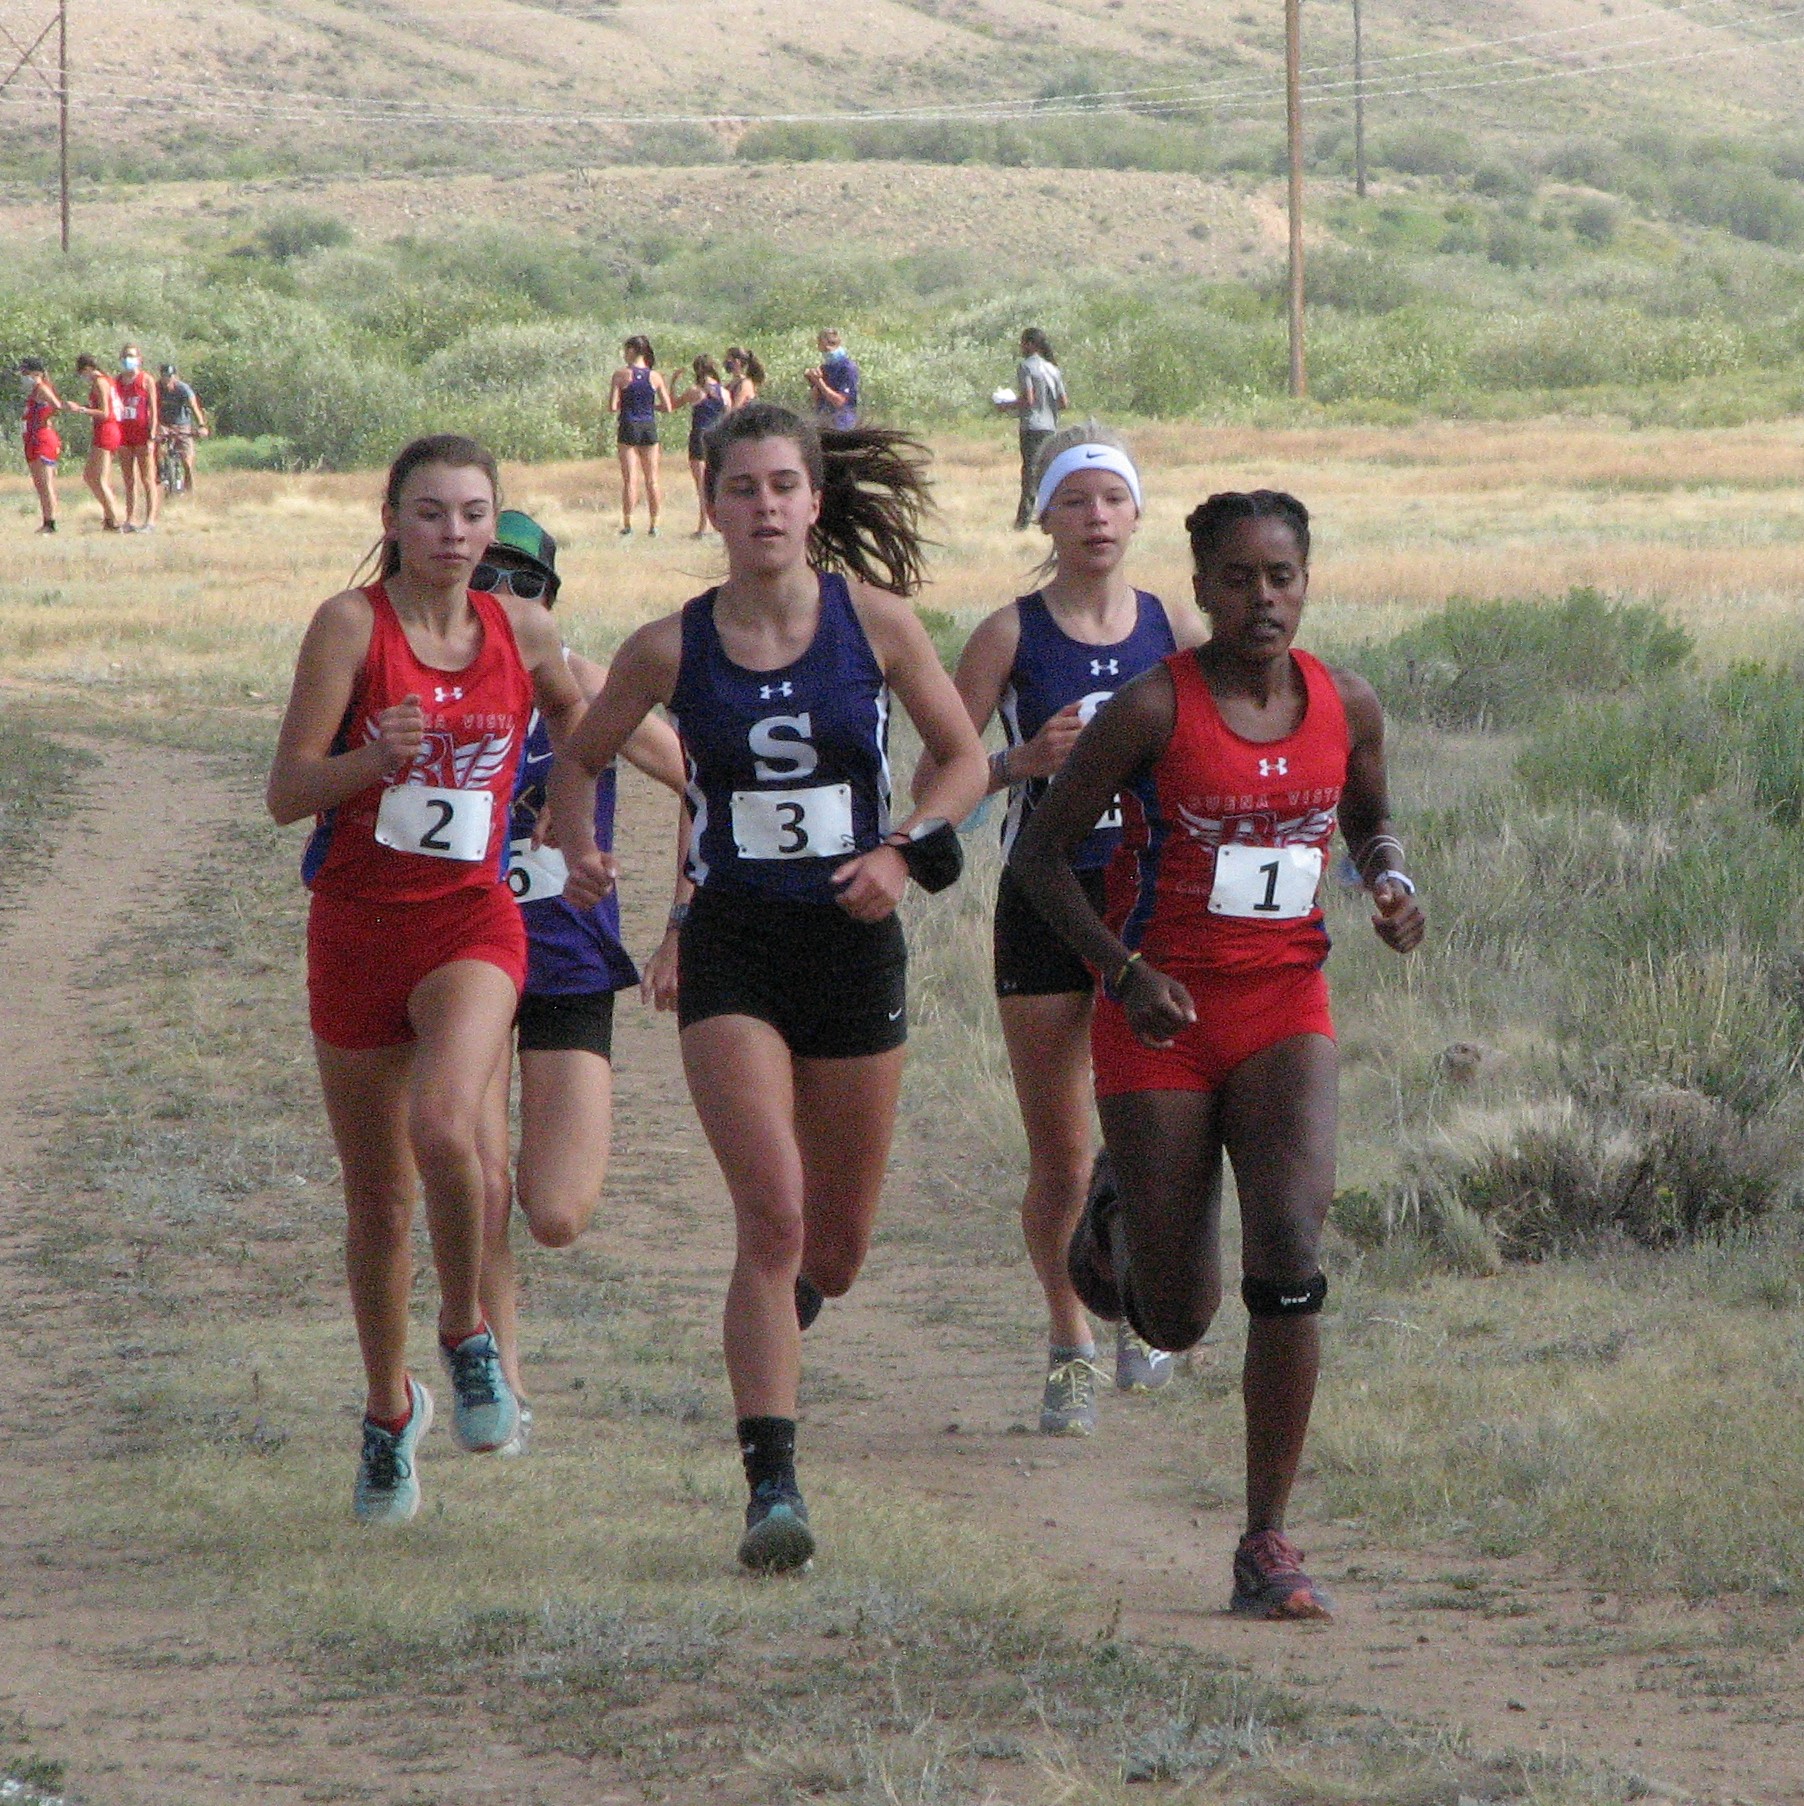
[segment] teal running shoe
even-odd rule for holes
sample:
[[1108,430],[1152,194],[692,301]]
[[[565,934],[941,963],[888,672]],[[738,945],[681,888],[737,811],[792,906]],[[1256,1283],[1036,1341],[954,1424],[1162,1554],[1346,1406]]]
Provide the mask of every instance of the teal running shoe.
[[468,1452],[509,1452],[520,1431],[520,1407],[504,1375],[492,1332],[485,1327],[448,1350],[440,1341],[440,1356],[455,1393],[451,1435],[459,1447]]
[[366,1419],[363,1423],[363,1441],[353,1499],[354,1515],[360,1522],[398,1524],[409,1522],[418,1512],[421,1495],[416,1466],[416,1447],[433,1423],[434,1407],[430,1392],[409,1374],[408,1379],[411,1413],[407,1424],[396,1433]]
[[738,1561],[757,1574],[793,1572],[810,1566],[815,1546],[805,1504],[793,1479],[766,1479],[754,1489],[746,1509],[746,1528],[738,1549]]

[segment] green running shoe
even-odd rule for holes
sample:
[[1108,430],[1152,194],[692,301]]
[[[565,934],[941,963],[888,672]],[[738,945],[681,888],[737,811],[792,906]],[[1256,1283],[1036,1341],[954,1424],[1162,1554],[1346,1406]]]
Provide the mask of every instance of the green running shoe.
[[521,1410],[503,1372],[492,1332],[484,1327],[448,1350],[440,1341],[440,1357],[454,1390],[452,1437],[460,1448],[470,1452],[518,1452],[509,1448],[519,1435]]
[[1079,1354],[1050,1367],[1045,1383],[1039,1423],[1040,1433],[1046,1435],[1090,1435],[1096,1427],[1096,1383],[1101,1375],[1094,1362]]
[[754,1489],[746,1509],[746,1528],[737,1552],[740,1564],[757,1573],[795,1572],[810,1566],[815,1546],[805,1504],[793,1479],[766,1479]]
[[369,1523],[400,1524],[410,1521],[418,1511],[421,1494],[416,1468],[416,1447],[433,1423],[433,1401],[428,1389],[408,1375],[411,1412],[407,1424],[396,1433],[366,1419],[363,1423],[363,1440],[352,1505],[357,1520]]

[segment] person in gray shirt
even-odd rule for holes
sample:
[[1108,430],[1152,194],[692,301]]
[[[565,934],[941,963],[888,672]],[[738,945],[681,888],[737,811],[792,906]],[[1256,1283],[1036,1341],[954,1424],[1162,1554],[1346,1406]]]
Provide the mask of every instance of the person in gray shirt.
[[998,410],[1018,415],[1021,464],[1021,484],[1015,527],[1023,531],[1030,525],[1035,488],[1035,468],[1040,448],[1058,427],[1060,412],[1070,401],[1046,334],[1035,326],[1022,332],[1013,401],[998,402]]

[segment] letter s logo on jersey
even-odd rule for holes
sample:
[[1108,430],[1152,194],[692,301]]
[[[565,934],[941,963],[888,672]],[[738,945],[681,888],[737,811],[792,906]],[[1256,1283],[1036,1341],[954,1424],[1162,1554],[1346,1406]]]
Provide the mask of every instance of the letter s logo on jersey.
[[810,713],[797,715],[779,715],[761,719],[749,730],[748,739],[751,750],[756,755],[755,774],[760,781],[799,779],[812,774],[818,765],[818,751],[809,743],[812,730]]
[[1088,726],[1096,713],[1113,695],[1114,691],[1095,691],[1084,696],[1078,703],[1078,717],[1081,725]]

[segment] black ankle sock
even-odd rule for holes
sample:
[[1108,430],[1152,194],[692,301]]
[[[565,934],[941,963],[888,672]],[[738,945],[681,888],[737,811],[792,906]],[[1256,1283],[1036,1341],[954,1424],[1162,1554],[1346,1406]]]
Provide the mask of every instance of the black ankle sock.
[[737,1432],[748,1484],[755,1490],[765,1480],[784,1480],[794,1485],[796,1424],[793,1419],[769,1416],[739,1418]]

